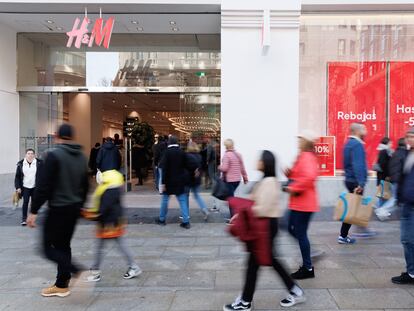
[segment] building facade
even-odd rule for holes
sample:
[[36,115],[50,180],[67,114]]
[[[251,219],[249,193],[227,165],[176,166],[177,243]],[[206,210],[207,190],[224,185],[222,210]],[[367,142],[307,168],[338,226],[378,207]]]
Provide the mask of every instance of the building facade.
[[[47,147],[57,125],[65,120],[74,123],[79,133],[78,139],[87,150],[102,137],[122,132],[122,121],[133,113],[159,131],[166,133],[174,132],[183,137],[233,138],[239,151],[243,154],[252,180],[259,178],[254,166],[259,150],[268,149],[277,153],[279,168],[291,166],[297,152],[296,134],[302,129],[311,129],[322,137],[334,137],[335,144],[328,147],[321,156],[321,165],[330,167],[320,181],[321,187],[329,186],[332,191],[323,195],[323,205],[331,205],[341,191],[341,148],[346,138],[348,125],[354,121],[365,121],[370,132],[367,143],[370,167],[376,162],[376,147],[383,135],[398,139],[409,125],[414,125],[414,104],[410,103],[414,90],[411,86],[414,80],[414,1],[300,0],[273,0],[243,1],[238,0],[90,1],[86,4],[81,1],[14,1],[0,2],[0,103],[1,107],[0,124],[3,134],[3,145],[0,152],[0,181],[3,186],[0,197],[5,200],[10,196],[15,166],[27,147],[33,146],[40,151]],[[97,46],[67,47],[67,35],[74,20],[87,14],[95,21],[101,9],[104,17],[114,16],[115,22],[109,51]]]

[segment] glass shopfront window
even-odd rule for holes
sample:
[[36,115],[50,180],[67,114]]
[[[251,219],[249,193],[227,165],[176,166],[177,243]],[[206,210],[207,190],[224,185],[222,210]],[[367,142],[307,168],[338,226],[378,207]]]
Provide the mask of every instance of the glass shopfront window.
[[219,87],[221,79],[221,56],[219,50],[219,36],[213,36],[211,48],[203,49],[197,46],[197,39],[195,35],[184,35],[167,39],[154,35],[151,40],[147,37],[140,35],[113,34],[111,46],[109,50],[101,48],[66,48],[66,34],[19,33],[18,38],[18,86],[44,86],[117,87],[143,87],[147,86],[174,87]]
[[414,126],[414,14],[378,14],[336,15],[305,15],[301,17],[300,44],[301,48],[300,69],[300,129],[313,129],[321,136],[336,136],[336,169],[342,169],[342,147],[347,138],[350,124],[354,122],[362,122],[367,126],[368,132],[366,143],[369,165],[371,169],[377,158],[377,147],[382,137],[390,136],[396,146],[396,140],[405,134],[407,127]]

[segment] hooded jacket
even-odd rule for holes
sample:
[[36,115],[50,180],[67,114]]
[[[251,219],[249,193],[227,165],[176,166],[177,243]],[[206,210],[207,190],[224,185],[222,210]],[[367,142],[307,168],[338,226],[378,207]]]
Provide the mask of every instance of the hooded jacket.
[[88,191],[88,175],[87,160],[82,151],[82,146],[75,144],[60,144],[46,153],[44,164],[42,165],[38,176],[37,185],[35,190],[31,208],[31,213],[36,214],[43,204],[47,201],[49,202],[49,208],[62,208],[66,206],[83,205],[86,199]]
[[102,172],[115,169],[115,170],[119,170],[121,166],[121,155],[117,146],[112,142],[105,142],[99,151],[97,157],[97,169],[98,169]]
[[377,162],[380,169],[381,170],[377,172],[377,179],[380,181],[384,180],[389,177],[390,177],[389,166],[392,154],[392,151],[389,146],[384,144],[380,144],[377,148],[379,152],[378,156],[378,160]]

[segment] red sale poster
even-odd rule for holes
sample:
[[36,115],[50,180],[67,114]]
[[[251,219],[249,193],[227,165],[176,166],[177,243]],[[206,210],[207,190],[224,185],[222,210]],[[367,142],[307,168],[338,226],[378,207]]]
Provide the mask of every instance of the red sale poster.
[[319,176],[335,176],[335,137],[330,136],[328,137],[320,137],[315,144],[315,153],[318,159],[319,169]]
[[396,148],[398,139],[405,136],[407,129],[414,126],[414,62],[390,62],[390,90],[389,125],[389,135],[393,142],[393,147]]
[[386,62],[329,62],[328,67],[328,136],[336,136],[336,169],[343,169],[343,148],[350,134],[349,129],[351,124],[356,122],[365,124],[369,133],[365,139],[368,162],[368,167],[372,168],[377,159],[377,147],[380,141],[386,134]]

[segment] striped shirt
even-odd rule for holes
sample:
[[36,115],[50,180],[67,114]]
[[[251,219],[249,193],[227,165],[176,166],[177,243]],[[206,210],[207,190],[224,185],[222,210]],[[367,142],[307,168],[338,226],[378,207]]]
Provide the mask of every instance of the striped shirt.
[[224,154],[219,170],[224,173],[226,182],[240,182],[242,177],[244,181],[248,181],[248,179],[243,160],[240,154],[232,150],[229,150]]

